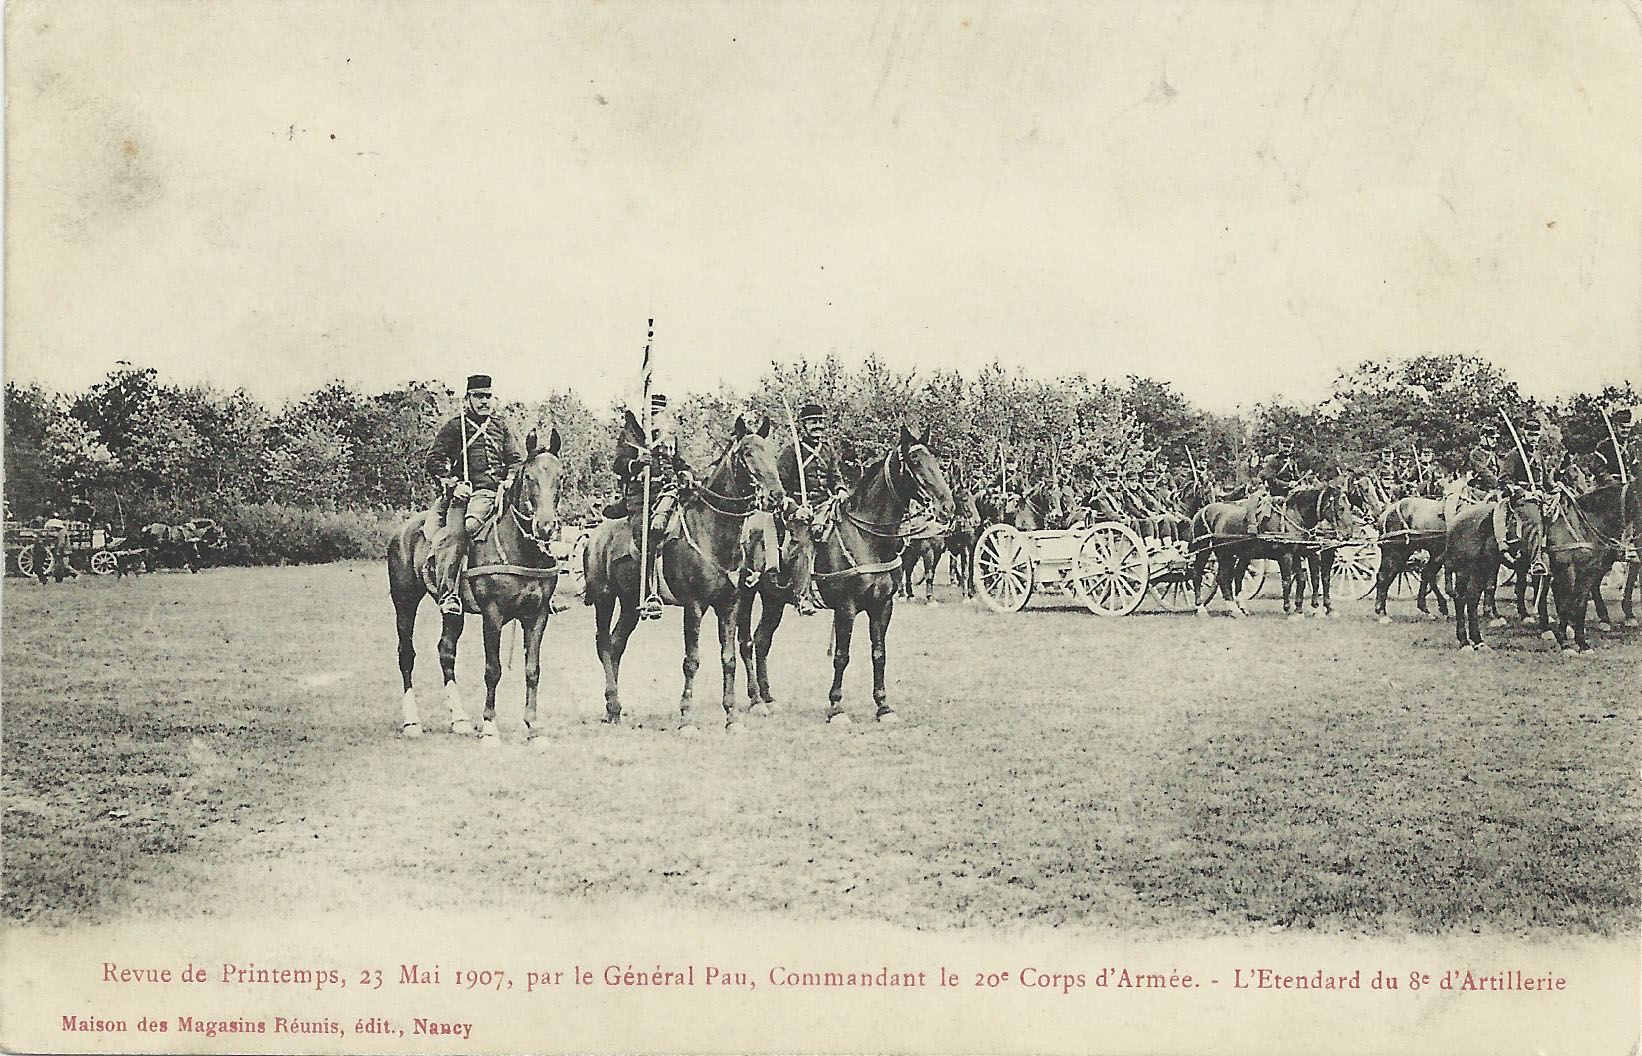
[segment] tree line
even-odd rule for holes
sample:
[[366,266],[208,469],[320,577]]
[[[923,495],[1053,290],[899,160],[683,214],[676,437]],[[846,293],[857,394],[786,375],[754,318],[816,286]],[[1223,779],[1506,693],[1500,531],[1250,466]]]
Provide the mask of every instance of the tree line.
[[[672,394],[672,412],[685,458],[702,466],[720,450],[738,413],[788,429],[788,414],[812,399],[827,408],[835,435],[863,459],[887,448],[901,422],[929,427],[951,470],[967,479],[1008,474],[1013,482],[1108,475],[1137,470],[1149,461],[1212,470],[1220,480],[1233,479],[1253,451],[1269,451],[1280,433],[1290,433],[1314,466],[1370,466],[1388,449],[1410,459],[1421,445],[1433,447],[1441,460],[1457,462],[1483,420],[1550,411],[1572,451],[1590,450],[1605,435],[1602,408],[1639,402],[1630,380],[1552,403],[1525,396],[1505,371],[1474,355],[1435,355],[1368,361],[1338,375],[1327,398],[1308,405],[1271,401],[1240,415],[1214,414],[1195,405],[1165,381],[1133,375],[1118,383],[1079,375],[1040,379],[995,362],[971,376],[951,369],[897,369],[874,357],[854,367],[831,356],[772,364],[753,386]],[[122,526],[197,516],[224,517],[246,507],[343,512],[406,510],[429,502],[433,488],[423,469],[424,453],[438,423],[457,411],[461,395],[439,380],[411,380],[386,392],[366,393],[337,380],[276,407],[245,392],[163,381],[154,368],[121,363],[82,393],[58,393],[10,381],[5,388],[5,493],[8,507],[22,518],[65,508],[74,497],[89,501],[101,519]],[[595,407],[568,389],[534,403],[513,402],[502,413],[520,428],[560,429],[571,503],[585,511],[616,490],[610,464],[620,423],[618,405]]]

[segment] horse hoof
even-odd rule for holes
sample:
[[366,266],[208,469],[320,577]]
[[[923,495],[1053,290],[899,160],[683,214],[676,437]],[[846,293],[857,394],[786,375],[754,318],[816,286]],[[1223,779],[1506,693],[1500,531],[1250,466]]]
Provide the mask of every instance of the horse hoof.
[[1392,623],[1392,618],[1388,615],[1380,615],[1378,618],[1378,623],[1382,625],[1388,625]]
[[1563,647],[1561,651],[1563,656],[1575,656],[1579,655],[1579,649],[1569,646],[1567,647]]
[[926,600],[926,604],[930,606],[936,606],[940,604],[938,600],[932,597]]
[[1613,627],[1607,622],[1600,622],[1595,625],[1597,631],[1604,633],[1610,633],[1613,631]]
[[1470,652],[1473,650],[1473,646],[1469,643],[1461,643],[1458,647],[1459,651],[1464,652]]
[[1303,614],[1299,613],[1291,613],[1286,618],[1289,622],[1301,621],[1305,618]]
[[1430,622],[1436,621],[1439,617],[1435,614],[1428,612],[1422,612],[1422,618],[1427,621]]
[[485,720],[482,727],[481,733],[481,737],[487,739],[495,739],[498,735],[498,731],[494,721],[489,720]]
[[1313,618],[1317,620],[1322,620],[1327,619],[1329,615],[1326,611],[1318,610],[1314,610],[1312,614]]
[[1496,617],[1488,623],[1488,627],[1495,629],[1503,627],[1507,625],[1507,621],[1502,617]]
[[1551,630],[1540,631],[1539,638],[1544,641],[1555,641],[1555,635]]
[[763,702],[759,702],[752,705],[749,709],[749,714],[762,718],[769,717],[771,713],[771,709]]
[[828,717],[827,721],[829,725],[843,726],[852,724],[852,720],[848,714],[844,712],[840,712]]
[[616,726],[621,724],[622,720],[622,716],[618,713],[608,713],[600,719],[602,724]]
[[1480,642],[1475,645],[1475,650],[1479,652],[1487,651],[1491,651],[1491,647],[1485,642]]
[[418,723],[407,723],[402,726],[401,733],[402,737],[409,739],[416,739],[422,737],[422,726]]
[[449,728],[450,733],[463,736],[472,735],[475,731],[474,724],[469,720],[461,719],[451,721]]
[[725,732],[730,735],[740,736],[746,732],[745,725],[739,719],[727,719]]
[[699,729],[692,724],[686,723],[679,728],[678,732],[680,736],[689,737],[693,737],[699,734]]
[[899,724],[901,720],[898,714],[892,710],[888,710],[877,714],[877,722],[888,725]]

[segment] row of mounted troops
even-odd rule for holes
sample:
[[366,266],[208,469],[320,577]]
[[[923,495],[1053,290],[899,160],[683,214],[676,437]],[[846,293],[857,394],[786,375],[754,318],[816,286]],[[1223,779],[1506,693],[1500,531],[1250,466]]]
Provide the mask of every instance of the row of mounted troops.
[[[841,688],[857,614],[868,615],[877,721],[898,721],[885,691],[886,642],[900,570],[909,507],[917,500],[943,522],[952,518],[953,497],[927,429],[920,436],[902,426],[897,440],[847,480],[836,451],[824,435],[824,409],[812,404],[800,411],[801,427],[778,430],[767,420],[756,430],[738,416],[725,450],[698,474],[683,461],[669,432],[626,412],[614,463],[622,487],[583,549],[584,603],[595,608],[595,647],[606,674],[606,722],[622,721],[618,674],[627,643],[640,618],[658,616],[664,603],[683,607],[684,686],[679,707],[689,730],[702,620],[710,610],[718,619],[726,727],[742,728],[735,695],[738,659],[747,666],[750,711],[764,715],[774,703],[766,667],[770,644],[787,605],[812,610],[812,590],[833,616],[833,677],[827,721],[848,722]],[[497,414],[490,376],[472,375],[462,412],[439,428],[425,467],[439,485],[440,502],[404,523],[388,546],[389,585],[398,624],[403,733],[418,737],[422,729],[413,684],[415,619],[423,597],[434,598],[443,616],[439,654],[452,730],[470,727],[456,687],[455,656],[466,613],[481,615],[486,656],[486,701],[480,736],[494,739],[495,690],[501,676],[500,641],[503,626],[518,621],[524,643],[525,725],[535,736],[541,646],[561,568],[557,537],[567,518],[559,511],[564,468],[556,429],[543,444],[535,431],[523,438]],[[653,421],[663,399],[642,410]]]
[[[1129,477],[1009,490],[1007,480],[961,482],[955,493],[928,437],[905,429],[887,451],[849,467],[825,432],[825,409],[806,405],[795,428],[753,427],[738,417],[727,448],[700,473],[686,463],[668,430],[656,424],[666,398],[660,397],[639,416],[626,413],[613,463],[622,485],[583,551],[584,602],[595,609],[595,647],[606,673],[606,719],[621,721],[618,671],[635,624],[673,603],[684,608],[684,687],[679,708],[689,728],[701,623],[709,610],[718,617],[725,714],[730,729],[740,728],[735,696],[738,655],[747,668],[750,710],[762,714],[772,705],[766,656],[785,607],[832,610],[834,676],[827,719],[848,721],[840,699],[855,615],[869,615],[877,719],[895,721],[885,688],[886,638],[908,542],[1008,518],[1073,528],[1107,519],[1132,523],[1148,549],[1173,548],[1189,571],[1200,613],[1204,563],[1219,556],[1216,585],[1232,604],[1231,578],[1266,546],[1283,565],[1286,612],[1291,578],[1302,589],[1301,563],[1312,561],[1313,606],[1320,563],[1324,608],[1334,543],[1317,536],[1352,526],[1354,506],[1367,507],[1383,523],[1402,504],[1377,481],[1345,472],[1325,481],[1308,468],[1287,437],[1261,463],[1247,497],[1224,502],[1210,470],[1183,477],[1155,469]],[[425,466],[440,486],[440,503],[406,523],[389,547],[390,588],[398,616],[405,734],[420,734],[411,633],[421,599],[434,597],[444,616],[440,656],[453,728],[468,725],[455,686],[455,653],[466,613],[483,615],[487,690],[482,734],[493,736],[501,627],[516,619],[524,630],[527,728],[534,734],[541,642],[561,568],[558,436],[524,438],[497,416],[489,377],[471,376],[463,412],[439,428]],[[1584,512],[1561,452],[1530,424],[1510,451],[1487,436],[1466,458],[1465,486],[1437,505],[1444,535],[1473,509],[1502,510],[1495,553],[1557,552],[1552,526],[1566,523],[1580,549],[1618,541],[1621,516],[1609,535]],[[1606,462],[1616,470],[1625,458],[1617,443]]]

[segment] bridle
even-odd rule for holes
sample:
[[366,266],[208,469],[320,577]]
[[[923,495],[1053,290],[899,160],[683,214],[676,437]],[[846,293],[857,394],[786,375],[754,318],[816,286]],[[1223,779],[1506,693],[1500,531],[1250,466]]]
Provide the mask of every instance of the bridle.
[[[730,518],[745,519],[765,506],[755,476],[752,472],[745,446],[746,437],[739,437],[712,464],[702,480],[692,486],[692,497],[714,513]],[[741,472],[745,472],[750,481],[751,492],[744,495],[727,494],[712,488],[707,482],[717,474],[727,461],[731,462],[731,481]],[[745,504],[745,509],[726,508]]]
[[[897,502],[908,503],[915,498],[927,498],[930,490],[906,467],[906,456],[921,450],[926,454],[930,453],[927,445],[918,443],[908,446],[904,452],[898,443],[883,461],[878,472],[891,496]],[[901,522],[875,522],[862,517],[847,505],[841,508],[842,516],[864,534],[885,539],[908,539],[915,533],[904,528]],[[900,467],[900,474],[912,487],[911,492],[903,492],[901,484],[897,483],[897,462]],[[864,492],[864,487],[857,494]]]
[[[548,549],[554,540],[551,535],[547,538],[536,536],[534,529],[536,506],[527,511],[523,509],[525,465],[547,452],[539,452],[516,470],[504,494],[503,504],[511,514],[522,540],[532,546],[538,553],[550,556]],[[554,535],[557,531],[557,518],[555,518]]]

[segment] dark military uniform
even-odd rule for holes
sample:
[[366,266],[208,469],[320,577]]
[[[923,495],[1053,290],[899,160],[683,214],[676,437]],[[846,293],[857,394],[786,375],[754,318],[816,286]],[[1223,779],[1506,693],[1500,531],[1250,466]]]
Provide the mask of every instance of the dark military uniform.
[[[498,491],[510,472],[524,461],[524,449],[512,427],[496,415],[481,418],[466,407],[462,413],[446,421],[437,431],[425,459],[425,469],[442,487],[439,509],[441,525],[448,519],[449,508],[453,503],[445,484],[453,478],[467,481],[473,490],[464,508],[465,531],[445,531],[434,544],[434,576],[443,612],[460,615],[461,609],[457,597],[461,570],[471,534],[496,510]],[[481,391],[488,396],[490,379],[481,375],[469,378],[469,395]]]
[[1470,473],[1470,486],[1481,491],[1493,491],[1499,489],[1500,459],[1496,451],[1486,446],[1479,444],[1471,449],[1466,455],[1461,471]]
[[811,442],[807,437],[799,437],[797,447],[789,440],[777,457],[777,467],[783,487],[789,496],[796,498],[800,495],[800,472],[802,472],[803,491],[813,506],[847,485],[839,456],[830,441]]
[[1262,464],[1258,474],[1258,480],[1265,485],[1270,495],[1276,498],[1286,497],[1300,474],[1298,463],[1292,454],[1279,454],[1270,455]]
[[497,490],[510,472],[524,461],[524,449],[514,430],[496,415],[480,420],[469,411],[444,423],[437,432],[426,456],[425,469],[437,481],[462,477],[464,464],[464,433],[466,440],[466,480],[471,484],[474,493],[468,504],[468,520],[475,521],[493,510]]

